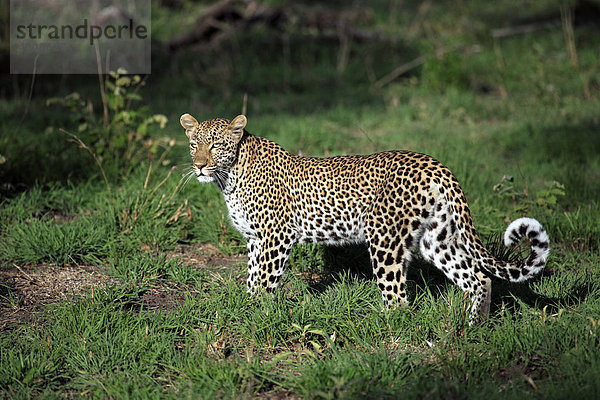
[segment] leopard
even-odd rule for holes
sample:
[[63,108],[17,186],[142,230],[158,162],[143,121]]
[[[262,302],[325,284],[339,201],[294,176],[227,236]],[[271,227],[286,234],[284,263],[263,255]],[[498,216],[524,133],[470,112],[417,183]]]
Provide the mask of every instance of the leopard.
[[247,292],[254,296],[260,290],[274,295],[288,265],[294,244],[318,243],[327,245],[366,244],[373,274],[382,297],[384,309],[407,305],[407,271],[412,259],[420,253],[424,260],[433,265],[462,290],[469,302],[468,321],[472,324],[487,320],[490,309],[491,282],[494,277],[514,282],[522,282],[538,275],[545,266],[549,253],[549,237],[540,222],[530,217],[520,217],[509,224],[503,236],[504,245],[508,247],[520,246],[525,242],[528,251],[506,260],[492,255],[484,246],[476,231],[465,195],[455,175],[438,160],[425,154],[406,150],[386,151],[368,155],[350,155],[319,158],[292,154],[276,143],[248,132],[246,115],[239,115],[231,120],[219,118],[199,122],[187,112],[179,118],[188,138],[192,167],[190,175],[202,183],[214,182],[223,195],[232,224],[246,240],[248,258]]

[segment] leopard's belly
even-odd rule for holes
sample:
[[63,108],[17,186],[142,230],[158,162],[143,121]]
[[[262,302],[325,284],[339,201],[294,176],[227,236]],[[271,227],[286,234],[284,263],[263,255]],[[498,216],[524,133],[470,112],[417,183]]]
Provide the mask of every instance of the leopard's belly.
[[[320,243],[332,245],[338,245],[350,243],[357,243],[365,241],[364,232],[364,223],[358,212],[346,211],[342,217],[338,216],[333,213],[316,213],[308,218],[297,217],[296,222],[298,241],[300,243]],[[306,210],[298,210],[299,213]]]

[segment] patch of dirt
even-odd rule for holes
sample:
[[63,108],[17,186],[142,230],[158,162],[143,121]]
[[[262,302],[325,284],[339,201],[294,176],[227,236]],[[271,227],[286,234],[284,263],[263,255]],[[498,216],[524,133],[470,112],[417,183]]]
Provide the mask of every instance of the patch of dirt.
[[[0,266],[0,332],[13,328],[21,323],[39,323],[45,306],[72,298],[77,295],[81,295],[93,287],[102,288],[108,286],[121,285],[125,283],[113,277],[107,276],[101,267],[91,266],[59,266],[52,264],[38,264],[7,267]],[[181,245],[169,254],[170,257],[177,257],[185,264],[192,268],[206,270],[216,275],[236,270],[236,267],[247,262],[246,255],[224,255],[213,244],[200,243],[188,245]],[[164,281],[158,285],[148,288],[141,293],[139,297],[126,303],[126,306],[133,310],[149,312],[169,312],[184,302],[183,290],[185,285],[176,282]],[[245,270],[240,268],[235,276],[236,280],[245,282]]]
[[247,263],[247,257],[245,254],[231,255],[223,255],[215,245],[208,243],[185,244],[178,246],[170,255],[179,257],[184,264],[199,269],[206,269],[215,272],[221,272],[232,269],[232,267]]
[[495,372],[493,375],[506,383],[500,386],[501,391],[510,389],[516,379],[523,379],[535,390],[539,389],[534,381],[548,376],[547,372],[543,367],[543,361],[541,357],[535,355],[526,361],[521,358],[513,365],[509,367],[501,369]]
[[24,322],[28,323],[36,321],[38,316],[46,305],[69,299],[76,295],[80,295],[90,288],[117,284],[119,281],[104,274],[99,267],[91,266],[57,266],[53,264],[38,264],[0,268],[0,331],[4,331],[16,324]]
[[189,288],[184,289],[185,285],[173,282],[165,282],[159,286],[151,288],[140,294],[138,298],[126,302],[125,307],[137,313],[139,312],[162,313],[170,313],[185,302],[185,296],[182,294],[185,290],[189,291]]
[[247,277],[246,272],[247,258],[246,253],[235,255],[226,255],[220,252],[218,248],[212,244],[208,243],[185,244],[179,246],[169,255],[172,257],[178,257],[183,264],[195,269],[209,272],[212,275],[226,276],[232,273],[234,279],[241,284],[245,285]]
[[300,399],[300,397],[284,389],[278,389],[274,391],[259,393],[255,395],[257,399],[276,400],[293,400]]

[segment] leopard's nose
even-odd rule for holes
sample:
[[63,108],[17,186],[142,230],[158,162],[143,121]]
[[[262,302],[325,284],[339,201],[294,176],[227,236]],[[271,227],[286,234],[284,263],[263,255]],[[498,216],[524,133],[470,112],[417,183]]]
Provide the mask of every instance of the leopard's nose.
[[194,163],[194,165],[198,170],[202,170],[202,168],[206,166],[206,164],[196,163]]

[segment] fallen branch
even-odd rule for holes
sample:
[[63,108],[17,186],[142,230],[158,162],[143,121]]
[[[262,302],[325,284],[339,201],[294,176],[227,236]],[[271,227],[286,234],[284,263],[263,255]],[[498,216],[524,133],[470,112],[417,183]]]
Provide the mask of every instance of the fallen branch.
[[498,39],[512,36],[521,35],[538,31],[553,28],[561,24],[561,19],[545,22],[533,23],[506,27],[502,28],[494,29],[491,32],[493,38]]
[[186,46],[200,43],[213,46],[235,33],[242,32],[255,25],[260,24],[275,30],[282,31],[286,25],[320,38],[342,41],[350,39],[358,41],[374,40],[386,37],[380,32],[357,28],[356,24],[371,21],[373,17],[371,9],[363,8],[358,8],[342,11],[336,10],[332,11],[321,7],[283,6],[271,7],[255,1],[233,0],[221,0],[206,10],[198,19],[190,30],[171,39],[165,43],[168,50],[173,53]]
[[[386,75],[381,78],[374,83],[374,88],[380,89],[384,86],[390,83],[399,77],[416,68],[424,64],[427,58],[426,56],[422,55],[406,63],[399,66]],[[456,50],[455,48],[450,49],[446,48],[440,48],[435,51],[436,57],[441,57],[447,53]]]
[[263,7],[253,2],[249,2],[233,0],[221,0],[206,10],[198,19],[190,31],[179,35],[167,41],[166,45],[169,51],[174,52],[184,47],[197,43],[210,43],[216,38],[225,36],[228,32],[242,28],[258,22],[268,22],[274,25],[282,16],[282,11],[277,8]]
[[413,69],[418,67],[424,64],[426,60],[425,56],[420,56],[406,63],[399,66],[389,73],[375,82],[374,85],[375,88],[380,89],[384,86],[390,83],[399,77],[405,74]]
[[[424,64],[429,56],[422,55],[406,63],[399,66],[378,80],[373,84],[375,88],[380,89],[384,86],[390,83],[399,77]],[[435,50],[435,56],[439,58],[443,57],[445,54],[456,51],[460,51],[467,55],[480,52],[482,47],[478,45],[473,45],[469,47],[462,47],[440,48]]]

